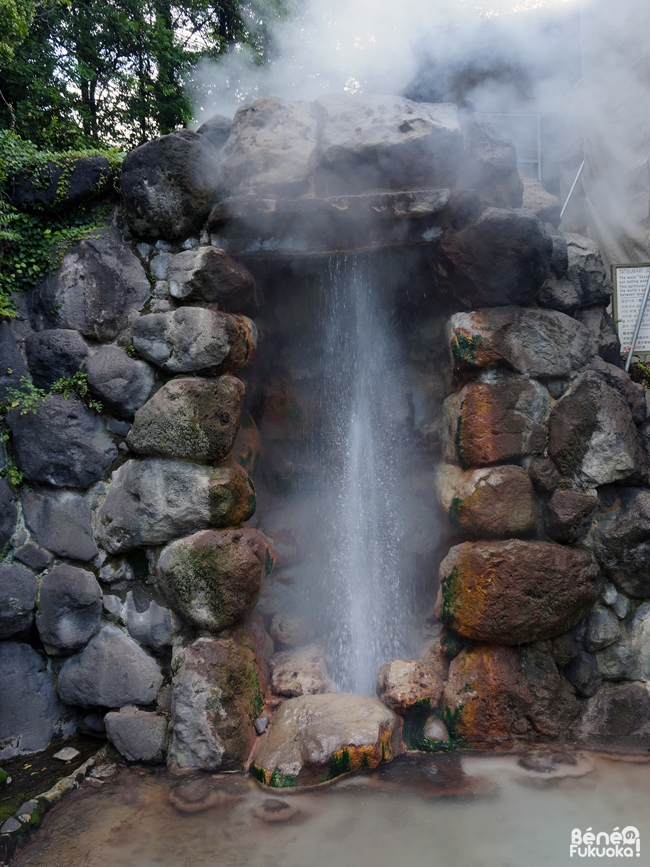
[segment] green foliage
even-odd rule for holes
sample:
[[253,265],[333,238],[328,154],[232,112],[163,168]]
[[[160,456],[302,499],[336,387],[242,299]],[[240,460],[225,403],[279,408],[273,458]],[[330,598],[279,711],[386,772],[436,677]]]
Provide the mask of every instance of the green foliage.
[[4,472],[10,483],[13,487],[17,487],[23,482],[23,473],[16,466],[12,458],[7,458],[7,464]]
[[629,374],[633,381],[642,384],[646,389],[650,389],[650,365],[640,362],[631,363]]
[[2,29],[0,33],[0,61],[8,61],[13,57],[16,45],[23,41],[27,35],[34,15],[34,0],[0,0],[0,19],[2,23]]
[[25,415],[29,413],[36,413],[39,404],[54,394],[62,394],[66,400],[73,395],[78,398],[89,408],[99,413],[103,412],[103,405],[99,401],[91,399],[87,382],[87,375],[82,372],[77,372],[71,377],[64,377],[56,380],[48,391],[35,386],[30,376],[22,376],[20,381],[22,387],[18,389],[10,388],[6,390],[7,398],[6,403],[0,407],[3,412],[16,408],[20,408],[20,415]]
[[10,294],[33,287],[51,270],[57,268],[68,248],[101,228],[107,216],[107,206],[101,206],[95,209],[69,208],[58,212],[55,208],[43,213],[28,213],[15,207],[10,201],[8,188],[12,177],[21,173],[33,177],[36,186],[47,188],[58,175],[57,198],[63,199],[74,164],[78,157],[100,155],[106,157],[109,167],[106,179],[117,177],[123,155],[113,151],[68,151],[59,153],[39,150],[32,142],[21,139],[10,130],[0,130],[0,265],[0,316],[15,316]]

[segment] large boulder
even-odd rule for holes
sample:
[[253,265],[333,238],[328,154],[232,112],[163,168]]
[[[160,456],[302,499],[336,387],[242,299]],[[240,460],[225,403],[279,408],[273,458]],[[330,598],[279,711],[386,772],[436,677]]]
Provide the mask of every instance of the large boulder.
[[572,282],[578,291],[580,307],[587,307],[601,304],[608,305],[613,291],[613,286],[604,266],[601,254],[595,242],[576,234],[566,233],[564,237],[567,243],[567,279]]
[[115,162],[111,163],[107,157],[100,154],[89,156],[80,156],[74,159],[66,157],[59,161],[49,160],[37,167],[32,166],[12,176],[9,181],[9,193],[12,201],[18,208],[36,211],[56,209],[64,210],[99,195],[107,190],[116,173]]
[[580,483],[595,487],[610,483],[644,478],[647,471],[640,439],[628,404],[619,391],[606,384],[597,372],[589,370],[579,376],[567,393],[557,401],[551,413],[549,424],[548,453],[562,473]]
[[634,598],[646,598],[650,596],[650,490],[629,488],[618,491],[620,498],[618,508],[602,512],[599,516],[593,539],[594,551],[606,576],[612,580],[625,594]]
[[7,639],[29,629],[33,622],[37,589],[35,576],[30,570],[13,563],[1,562],[0,567],[0,639]]
[[642,748],[646,751],[650,744],[650,691],[647,683],[630,683],[626,684],[607,684],[592,698],[585,704],[583,713],[575,730],[575,736],[577,740],[585,743],[610,747],[613,743],[619,748]]
[[439,467],[436,477],[436,485],[439,501],[451,523],[467,535],[478,538],[502,538],[530,534],[536,531],[539,520],[539,510],[531,481],[523,469],[516,466],[501,466],[465,471],[454,465],[444,464]]
[[117,448],[107,433],[101,418],[75,398],[67,399],[58,394],[49,397],[36,405],[34,411],[24,411],[19,406],[7,413],[6,420],[12,434],[12,441],[18,465],[27,481],[62,487],[87,488],[104,476],[117,456]]
[[452,357],[459,366],[469,369],[492,367],[503,367],[538,379],[565,378],[586,365],[593,355],[592,338],[586,327],[570,317],[557,311],[503,307],[494,309],[455,313],[448,322],[448,332]]
[[456,182],[462,154],[461,132],[454,105],[419,103],[400,97],[366,94],[351,95],[330,94],[317,98],[316,105],[320,118],[320,136],[316,175],[316,192],[323,197],[360,193],[370,189],[421,190],[453,187]]
[[620,629],[615,614],[607,609],[600,609],[616,621],[610,628],[607,644],[588,648],[599,651],[597,657],[599,671],[605,679],[618,681],[622,680],[650,682],[650,602],[644,602],[624,627],[622,635],[618,641]]
[[552,241],[537,218],[533,214],[523,211],[488,208],[477,221],[456,232],[447,231],[440,242],[432,248],[431,263],[439,285],[449,291],[466,307],[492,307],[512,304],[524,305],[531,301],[548,276],[552,251]]
[[272,570],[273,558],[268,542],[258,530],[247,528],[221,531],[204,530],[170,543],[161,552],[157,565],[158,584],[174,609],[187,621],[198,628],[217,633],[241,620],[250,612],[259,595],[264,577]]
[[57,688],[59,696],[65,703],[85,707],[98,707],[119,708],[128,704],[147,705],[155,701],[163,680],[159,665],[134,641],[115,626],[107,625],[93,638],[82,651],[66,660],[60,671]]
[[73,377],[77,372],[82,370],[83,363],[89,354],[89,347],[78,331],[70,329],[50,329],[28,335],[25,341],[25,348],[32,379],[36,386],[48,389],[57,379]]
[[6,547],[12,536],[17,522],[18,511],[14,500],[13,491],[9,482],[5,479],[0,479],[0,551]]
[[130,636],[140,643],[147,646],[158,652],[163,652],[172,645],[180,623],[177,617],[168,608],[158,604],[155,600],[137,592],[129,591],[121,611],[121,616]]
[[326,660],[322,650],[313,644],[302,648],[279,652],[270,657],[269,664],[271,675],[271,684],[273,693],[288,698],[311,694],[332,693],[337,691],[333,682],[329,677]]
[[27,644],[12,642],[0,642],[0,745],[0,761],[8,760],[16,756],[37,753],[47,748],[53,739],[69,736],[75,733],[76,723],[69,709],[65,708],[56,696],[55,677],[44,656]]
[[440,566],[440,586],[436,606],[436,615],[446,625],[466,638],[503,644],[518,644],[547,639],[559,635],[576,623],[599,594],[599,572],[596,562],[589,552],[541,541],[507,541],[464,543],[453,547]]
[[303,696],[286,700],[274,716],[268,736],[258,745],[249,767],[250,773],[263,783],[271,787],[282,788],[308,786],[328,781],[344,773],[363,768],[372,768],[384,761],[389,761],[402,752],[400,718],[376,699],[355,695],[322,694]]
[[517,169],[517,154],[513,143],[495,128],[488,116],[463,107],[458,113],[463,133],[463,149],[460,180],[461,187],[473,190],[479,197],[482,204],[500,208],[522,208],[524,186]]
[[88,500],[77,493],[46,488],[29,488],[25,487],[20,489],[20,494],[25,523],[35,541],[53,554],[73,560],[86,561],[92,560],[98,552],[94,539],[91,508]]
[[158,763],[163,761],[166,743],[168,722],[165,717],[154,713],[142,711],[134,708],[125,708],[118,712],[110,712],[105,715],[104,720],[107,737],[121,755],[129,761]]
[[85,363],[84,367],[90,392],[103,403],[104,408],[119,418],[130,418],[146,402],[154,385],[155,375],[151,367],[143,361],[129,357],[126,352],[115,346],[104,346],[97,350]]
[[142,454],[174,458],[189,458],[201,460],[220,461],[230,455],[237,433],[246,389],[241,381],[231,376],[223,376],[213,380],[190,378],[172,380],[166,384],[136,413],[133,426],[127,437],[127,443],[132,451]]
[[523,185],[523,195],[522,208],[533,213],[543,223],[550,223],[555,226],[559,225],[560,219],[560,203],[558,197],[547,192],[540,181],[520,172],[519,175]]
[[225,144],[230,134],[232,127],[232,120],[226,116],[217,114],[205,121],[195,132],[206,137],[216,150],[221,150]]
[[251,194],[264,198],[271,196],[294,198],[313,191],[313,168],[317,145],[317,112],[314,104],[300,101],[293,102],[273,97],[267,97],[242,106],[236,112],[228,140],[221,152],[221,185],[229,195]]
[[592,307],[579,309],[576,314],[576,318],[588,329],[592,337],[594,351],[606,362],[621,368],[623,364],[621,359],[622,351],[616,324],[604,306],[599,307]]
[[219,154],[207,138],[189,130],[180,130],[141,145],[127,155],[123,163],[121,185],[126,204],[128,223],[135,235],[169,238],[182,238],[199,230],[206,218],[214,198],[218,179]]
[[173,298],[182,299],[188,298],[218,305],[219,309],[229,312],[253,314],[257,308],[254,279],[249,270],[222,250],[212,247],[200,247],[194,250],[184,251],[171,257],[168,276],[170,294]]
[[200,770],[242,770],[256,736],[253,722],[262,713],[264,698],[261,689],[254,653],[246,641],[239,636],[226,638],[201,637],[180,651],[173,659],[172,709],[169,732],[168,765],[173,772],[194,772]]
[[83,647],[100,629],[102,605],[102,591],[94,575],[90,572],[64,564],[57,566],[41,579],[38,596],[38,611],[36,615],[36,625],[42,642],[49,655],[66,655]]
[[254,352],[256,340],[256,331],[251,321],[243,317],[196,307],[183,307],[173,311],[149,314],[137,318],[133,324],[133,343],[136,349],[144,358],[172,374],[209,370],[216,373],[234,373],[250,361]]
[[140,260],[123,241],[116,230],[105,230],[97,237],[87,238],[67,251],[59,268],[47,275],[34,295],[33,325],[37,328],[75,329],[86,337],[102,342],[110,342],[126,327],[130,313],[141,308],[149,297],[150,287]]
[[524,377],[500,371],[489,371],[445,401],[444,412],[446,419],[446,457],[449,462],[457,462],[464,467],[482,466],[519,459],[527,455],[543,453],[546,445],[546,426],[550,403],[548,391],[539,383]]
[[144,545],[157,545],[200,528],[234,526],[249,518],[253,514],[255,506],[255,492],[249,476],[237,464],[229,463],[215,467],[201,466],[181,461],[148,459],[127,461],[113,474],[107,496],[97,512],[96,537],[100,544],[113,555]]
[[27,375],[27,370],[24,359],[21,354],[13,331],[9,322],[3,320],[0,324],[0,400],[4,401],[8,398],[7,389],[21,390],[22,386],[21,378]]

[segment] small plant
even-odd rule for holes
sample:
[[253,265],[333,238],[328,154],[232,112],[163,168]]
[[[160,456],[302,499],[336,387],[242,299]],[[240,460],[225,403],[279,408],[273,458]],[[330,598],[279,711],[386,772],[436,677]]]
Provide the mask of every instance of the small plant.
[[36,413],[38,403],[44,401],[48,395],[43,389],[36,387],[31,378],[27,376],[22,376],[20,380],[22,388],[20,389],[10,388],[6,389],[7,401],[3,406],[4,411],[20,407],[20,415],[25,415],[30,412]]
[[71,394],[75,394],[87,407],[94,410],[100,414],[103,410],[103,406],[101,402],[90,398],[89,389],[87,381],[87,374],[79,371],[71,377],[64,377],[57,380],[53,383],[50,390],[50,394],[62,394],[65,399],[68,399]]
[[0,408],[5,412],[11,409],[20,408],[20,415],[25,415],[29,413],[36,413],[38,404],[55,394],[62,394],[66,401],[72,395],[78,397],[86,407],[100,413],[104,410],[101,402],[90,398],[86,374],[80,371],[69,377],[63,377],[56,380],[48,391],[35,386],[30,376],[21,376],[21,389],[7,388],[7,400]]
[[23,472],[17,468],[14,462],[9,457],[7,460],[7,465],[5,469],[5,474],[12,486],[17,487],[23,482]]

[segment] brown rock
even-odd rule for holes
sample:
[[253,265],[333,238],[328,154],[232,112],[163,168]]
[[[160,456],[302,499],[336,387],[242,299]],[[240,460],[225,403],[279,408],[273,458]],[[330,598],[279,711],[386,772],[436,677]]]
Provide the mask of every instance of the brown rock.
[[132,451],[143,454],[174,458],[188,458],[213,461],[223,460],[231,452],[239,426],[239,420],[244,399],[245,387],[240,380],[232,376],[223,376],[213,380],[190,378],[174,380],[167,383],[141,408],[136,412],[133,427],[127,437],[127,443]]
[[422,661],[394,659],[383,664],[379,671],[376,690],[378,698],[388,707],[402,716],[415,706],[432,712],[436,707],[443,692],[443,682],[437,671]]
[[437,474],[437,484],[439,499],[451,523],[467,535],[478,538],[501,538],[527,534],[535,531],[539,520],[539,511],[531,482],[522,468],[513,466],[499,466],[470,471],[463,471],[452,465],[442,465]]
[[272,639],[278,644],[285,647],[295,647],[301,645],[307,640],[309,633],[309,625],[305,619],[297,615],[291,616],[278,612],[273,615],[269,629]]
[[352,770],[376,767],[379,763],[390,760],[403,752],[400,718],[376,699],[355,695],[324,694],[304,696],[286,700],[273,718],[269,735],[259,742],[248,770],[261,782],[271,787],[284,788],[306,786],[326,782]]
[[248,527],[222,531],[204,530],[166,545],[160,554],[157,571],[159,585],[172,606],[187,621],[198,628],[218,632],[243,619],[251,610],[259,595],[263,579],[273,566],[273,555],[266,539],[259,531]]
[[562,543],[573,544],[586,535],[598,509],[598,496],[595,490],[579,491],[558,489],[552,495],[548,503],[546,511],[546,524],[548,535],[555,540]]
[[534,704],[534,699],[521,669],[516,652],[512,648],[483,646],[463,650],[451,663],[448,680],[444,692],[445,721],[453,737],[475,747],[485,747],[506,743],[526,735],[530,727],[527,716]]
[[568,683],[559,673],[551,651],[550,643],[546,642],[519,648],[517,652],[523,674],[534,698],[534,706],[528,714],[528,718],[540,739],[556,739],[565,737],[581,711],[580,703]]
[[241,417],[240,425],[232,449],[232,458],[246,470],[248,474],[252,477],[256,470],[258,464],[261,448],[261,437],[256,425],[249,413],[244,413]]
[[535,487],[545,492],[553,492],[561,482],[562,478],[552,461],[547,457],[533,457],[528,464],[528,473]]
[[510,540],[511,541],[463,543],[452,548],[440,567],[440,586],[435,613],[445,624],[467,638],[504,644],[517,644],[555,637],[574,625],[597,596],[599,573],[596,562],[590,553],[546,542]]
[[476,381],[469,384],[445,402],[447,429],[446,457],[451,462],[458,462],[466,468],[519,459],[524,456],[543,452],[546,444],[546,424],[549,408],[549,396],[545,388],[533,380],[503,372],[494,372],[482,376]]
[[184,251],[173,256],[170,266],[169,277],[169,290],[172,297],[179,299],[196,299],[206,303],[218,305],[219,309],[232,313],[243,313],[254,315],[257,308],[254,279],[246,266],[235,260],[222,250],[211,247],[200,247],[194,250]]
[[307,647],[278,653],[271,657],[269,662],[272,674],[272,689],[275,694],[287,697],[295,697],[304,695],[336,692],[336,688],[328,673],[326,660],[322,650],[316,646],[312,645]]

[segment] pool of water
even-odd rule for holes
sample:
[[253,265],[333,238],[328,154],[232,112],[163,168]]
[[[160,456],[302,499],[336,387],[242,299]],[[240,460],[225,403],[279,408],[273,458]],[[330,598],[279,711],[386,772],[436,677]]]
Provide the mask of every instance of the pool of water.
[[[586,858],[570,857],[571,830],[601,832],[635,825],[640,834],[640,851],[629,857],[595,857],[589,863],[650,865],[650,767],[647,756],[614,757],[592,753],[569,754],[551,763],[548,756],[454,754],[434,756],[410,755],[374,771],[347,777],[326,788],[293,794],[263,791],[251,778],[232,774],[204,778],[218,794],[217,804],[201,813],[181,813],[169,800],[180,780],[161,771],[137,767],[118,770],[99,789],[86,784],[54,808],[32,840],[15,858],[14,867],[226,867],[480,867],[545,867],[586,862]],[[294,815],[284,822],[271,821],[284,811]]]

